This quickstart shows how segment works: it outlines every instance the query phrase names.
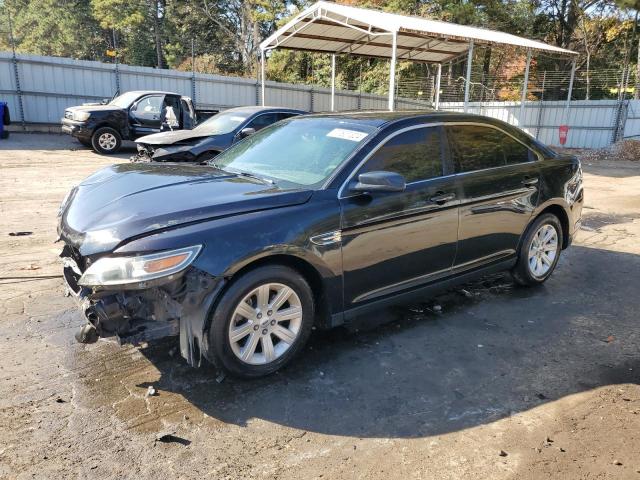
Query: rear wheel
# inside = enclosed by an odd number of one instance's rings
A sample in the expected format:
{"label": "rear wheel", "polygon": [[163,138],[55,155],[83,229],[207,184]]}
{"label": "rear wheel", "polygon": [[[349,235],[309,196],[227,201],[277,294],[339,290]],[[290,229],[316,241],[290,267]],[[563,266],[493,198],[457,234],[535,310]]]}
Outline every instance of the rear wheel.
{"label": "rear wheel", "polygon": [[236,376],[247,378],[260,377],[274,372],[292,360],[305,344],[310,334],[314,316],[314,302],[310,287],[303,277],[296,271],[284,266],[264,266],[251,271],[236,279],[224,294],[213,313],[209,335],[209,356],[217,366]]}
{"label": "rear wheel", "polygon": [[541,284],[548,279],[555,269],[559,260],[563,241],[563,231],[559,220],[554,214],[544,214],[537,218],[529,227],[520,248],[517,264],[512,271],[514,279],[521,285],[529,286]]}
{"label": "rear wheel", "polygon": [[122,140],[120,134],[115,129],[108,127],[101,127],[94,132],[91,139],[91,145],[96,152],[104,154],[111,154],[117,152],[121,145]]}

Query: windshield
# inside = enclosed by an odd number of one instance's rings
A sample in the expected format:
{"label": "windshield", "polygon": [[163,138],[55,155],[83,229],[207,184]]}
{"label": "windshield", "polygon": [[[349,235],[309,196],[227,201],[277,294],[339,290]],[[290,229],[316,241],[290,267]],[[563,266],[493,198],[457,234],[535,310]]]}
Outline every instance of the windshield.
{"label": "windshield", "polygon": [[113,99],[109,104],[116,106],[120,108],[127,108],[140,96],[140,92],[127,92]]}
{"label": "windshield", "polygon": [[207,135],[220,135],[230,133],[236,129],[239,125],[247,119],[249,115],[248,113],[234,111],[232,112],[223,112],[211,117],[197,127],[193,130]]}
{"label": "windshield", "polygon": [[376,128],[358,123],[350,123],[342,119],[334,118],[296,118],[270,126],[249,137],[225,151],[209,163],[221,169],[244,172],[272,179],[290,182],[298,186],[307,186],[318,185],[328,178],[341,164]]}

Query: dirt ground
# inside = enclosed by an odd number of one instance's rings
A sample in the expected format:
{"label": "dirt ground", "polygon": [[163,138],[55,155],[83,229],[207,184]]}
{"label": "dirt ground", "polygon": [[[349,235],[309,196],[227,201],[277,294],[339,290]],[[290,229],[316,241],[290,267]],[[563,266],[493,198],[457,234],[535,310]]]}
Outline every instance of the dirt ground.
{"label": "dirt ground", "polygon": [[[122,348],[104,340],[92,345],[77,345],[72,336],[82,321],[71,299],[64,297],[55,231],[57,206],[72,185],[104,165],[127,159],[128,151],[116,158],[100,157],[63,136],[15,134],[0,145],[0,478],[107,478],[442,479],[457,478],[526,479],[557,478],[640,479],[640,162],[586,160],[584,226],[574,246],[563,254],[557,271],[543,288],[516,289],[506,277],[494,276],[416,305],[365,318],[351,328],[316,333],[296,365],[266,379],[249,382],[226,379],[219,384],[212,368],[191,369],[174,353],[172,341],[142,349]],[[156,387],[158,395],[145,397],[149,385]]]}

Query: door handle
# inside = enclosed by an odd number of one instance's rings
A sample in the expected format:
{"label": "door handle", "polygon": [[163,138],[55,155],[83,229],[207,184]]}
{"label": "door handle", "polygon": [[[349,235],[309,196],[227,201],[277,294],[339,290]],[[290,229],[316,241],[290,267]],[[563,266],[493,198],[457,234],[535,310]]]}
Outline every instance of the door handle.
{"label": "door handle", "polygon": [[428,199],[432,202],[439,204],[443,204],[454,199],[456,197],[455,193],[436,192],[436,194]]}
{"label": "door handle", "polygon": [[522,180],[522,184],[525,186],[532,186],[536,185],[539,181],[540,180],[536,177],[531,178],[527,177],[526,177]]}

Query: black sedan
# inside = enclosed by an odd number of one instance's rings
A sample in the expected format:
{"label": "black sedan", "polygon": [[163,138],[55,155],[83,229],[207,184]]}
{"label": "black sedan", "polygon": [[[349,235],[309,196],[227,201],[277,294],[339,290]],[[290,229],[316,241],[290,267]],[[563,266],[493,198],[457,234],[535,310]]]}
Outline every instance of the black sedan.
{"label": "black sedan", "polygon": [[400,303],[491,272],[509,270],[520,285],[537,285],[547,280],[556,267],[562,250],[569,246],[580,221],[583,200],[582,169],[576,157],[557,154],[519,130],[497,120],[471,115],[437,112],[359,113],[302,116],[277,123],[234,145],[205,166],[148,163],[114,165],[92,175],[70,193],[61,206],[58,231],[63,242],[64,273],[69,289],[79,300],[88,321],[76,338],[88,342],[113,335],[122,343],[135,344],[168,335],[179,336],[181,354],[194,366],[204,357],[226,371],[249,378],[269,374],[291,361],[304,345],[314,325],[320,328],[336,327],[352,317],[394,303]]}
{"label": "black sedan", "polygon": [[226,110],[210,118],[193,129],[188,131],[182,130],[163,132],[145,136],[137,140],[137,154],[130,159],[134,162],[147,161],[172,162],[189,162],[202,163],[213,158],[234,143],[268,126],[281,120],[306,113],[298,110],[274,107],[239,107]]}

